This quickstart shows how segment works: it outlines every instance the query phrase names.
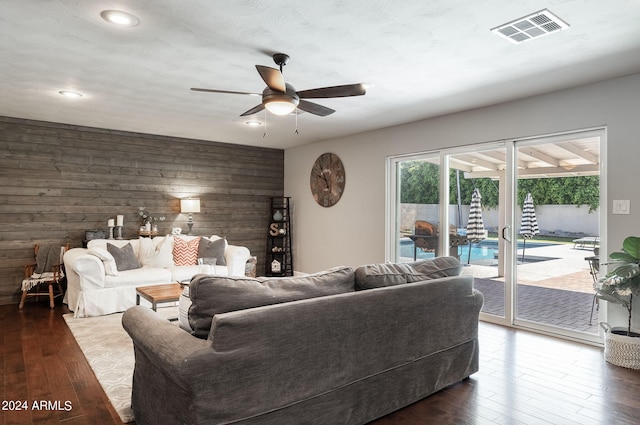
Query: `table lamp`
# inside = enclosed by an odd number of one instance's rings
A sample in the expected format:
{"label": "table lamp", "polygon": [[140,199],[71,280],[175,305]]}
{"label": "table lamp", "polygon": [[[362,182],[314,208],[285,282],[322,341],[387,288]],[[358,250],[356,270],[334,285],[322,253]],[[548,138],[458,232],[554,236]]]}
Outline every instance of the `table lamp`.
{"label": "table lamp", "polygon": [[182,214],[183,213],[189,213],[187,225],[189,229],[188,234],[191,234],[192,228],[194,223],[193,220],[192,213],[200,213],[200,199],[188,198],[184,199],[181,199],[180,204]]}

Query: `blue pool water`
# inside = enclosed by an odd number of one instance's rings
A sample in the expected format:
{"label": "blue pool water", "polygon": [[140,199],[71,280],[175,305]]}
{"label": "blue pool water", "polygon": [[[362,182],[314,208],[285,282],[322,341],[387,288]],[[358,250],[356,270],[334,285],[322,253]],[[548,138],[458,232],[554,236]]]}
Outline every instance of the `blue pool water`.
{"label": "blue pool water", "polygon": [[[471,261],[478,263],[486,263],[496,260],[498,252],[498,240],[484,240],[471,245]],[[400,257],[413,258],[414,252],[414,243],[409,239],[402,239],[400,242]],[[469,245],[466,245],[458,247],[458,254],[461,260],[467,260],[469,253]],[[434,252],[425,252],[418,248],[415,258],[419,259],[434,258]],[[553,245],[553,244],[544,242],[526,241],[526,248],[541,247]],[[518,249],[522,249],[524,245],[522,241],[518,241]]]}

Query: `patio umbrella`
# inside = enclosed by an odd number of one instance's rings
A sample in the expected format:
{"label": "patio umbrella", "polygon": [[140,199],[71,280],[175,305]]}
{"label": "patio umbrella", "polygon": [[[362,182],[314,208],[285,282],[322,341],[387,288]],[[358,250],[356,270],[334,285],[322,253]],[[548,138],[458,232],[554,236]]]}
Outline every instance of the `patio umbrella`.
{"label": "patio umbrella", "polygon": [[475,188],[472,196],[468,221],[467,226],[467,232],[466,236],[469,241],[468,265],[470,262],[470,256],[473,242],[477,242],[481,240],[485,239],[485,234],[481,206],[481,197],[479,189]]}
{"label": "patio umbrella", "polygon": [[539,234],[539,230],[536,216],[535,212],[533,199],[531,193],[528,193],[524,201],[522,212],[522,218],[521,222],[520,233],[523,237],[523,249],[522,260],[524,263],[526,244],[526,239],[531,239],[535,235]]}

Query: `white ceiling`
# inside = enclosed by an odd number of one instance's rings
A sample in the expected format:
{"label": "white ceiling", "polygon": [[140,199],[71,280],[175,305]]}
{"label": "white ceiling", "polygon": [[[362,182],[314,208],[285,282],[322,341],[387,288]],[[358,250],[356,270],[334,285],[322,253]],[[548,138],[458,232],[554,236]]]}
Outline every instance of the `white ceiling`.
{"label": "white ceiling", "polygon": [[[104,0],[0,0],[0,115],[105,128],[279,148],[283,148],[399,124],[624,75],[640,72],[640,1],[634,0],[486,0],[480,1],[458,0],[245,0],[241,1],[183,0]],[[294,134],[296,117],[267,116],[267,138],[263,128],[250,128],[239,115],[259,103],[259,97],[191,92],[189,87],[203,87],[234,91],[261,92],[265,86],[253,65],[275,66],[269,54],[285,52],[292,58],[284,70],[285,79],[299,90],[360,82],[372,84],[365,96],[316,101],[338,112],[323,118],[306,113],[298,115],[298,135]],[[545,8],[567,22],[571,28],[516,46],[490,32],[491,28]],[[140,25],[120,29],[100,19],[101,10],[120,9],[138,15]],[[70,100],[57,94],[64,89],[82,91],[83,98]],[[255,116],[264,121],[264,111]]]}

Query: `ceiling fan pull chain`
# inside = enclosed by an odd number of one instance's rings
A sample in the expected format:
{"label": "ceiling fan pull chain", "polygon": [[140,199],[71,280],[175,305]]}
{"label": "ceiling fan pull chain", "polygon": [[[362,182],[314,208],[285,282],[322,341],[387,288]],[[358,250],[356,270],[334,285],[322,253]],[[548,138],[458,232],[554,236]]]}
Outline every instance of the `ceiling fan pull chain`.
{"label": "ceiling fan pull chain", "polygon": [[267,128],[267,113],[265,108],[264,130],[263,138],[267,138],[268,137]]}
{"label": "ceiling fan pull chain", "polygon": [[294,134],[298,135],[299,134],[298,129],[298,111],[296,107],[295,114],[295,130]]}

